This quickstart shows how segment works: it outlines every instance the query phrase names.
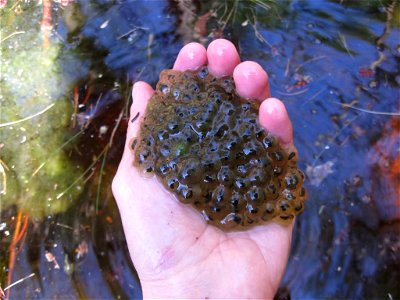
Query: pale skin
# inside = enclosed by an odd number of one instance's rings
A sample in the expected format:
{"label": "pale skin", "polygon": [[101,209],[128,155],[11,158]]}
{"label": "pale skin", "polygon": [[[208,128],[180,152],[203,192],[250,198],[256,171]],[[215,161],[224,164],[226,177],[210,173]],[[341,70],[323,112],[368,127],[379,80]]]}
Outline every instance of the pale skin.
{"label": "pale skin", "polygon": [[[146,178],[133,166],[134,156],[130,146],[133,139],[138,136],[141,121],[145,114],[146,106],[154,91],[151,86],[144,82],[136,82],[132,90],[133,102],[130,113],[132,119],[139,112],[139,119],[129,123],[124,153],[112,186],[114,195],[118,205],[131,257],[140,278],[144,298],[273,298],[283,275],[289,253],[293,224],[283,225],[272,222],[243,231],[225,232],[206,223],[198,212],[189,206],[182,204],[154,178]],[[196,43],[191,43],[182,48],[173,67],[176,71],[195,70],[204,65],[217,77],[233,74],[238,94],[243,97],[261,102],[259,113],[260,124],[267,130],[277,136],[285,147],[293,149],[292,126],[285,107],[281,101],[270,97],[270,93],[267,73],[257,63],[249,61],[240,63],[239,54],[232,43],[223,39],[212,41],[207,49]]]}

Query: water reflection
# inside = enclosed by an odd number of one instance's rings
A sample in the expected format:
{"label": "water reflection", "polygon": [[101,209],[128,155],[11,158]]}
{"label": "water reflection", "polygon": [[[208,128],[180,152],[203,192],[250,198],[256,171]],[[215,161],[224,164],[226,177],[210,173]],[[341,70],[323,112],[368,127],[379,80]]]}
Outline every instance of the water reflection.
{"label": "water reflection", "polygon": [[[400,270],[399,161],[399,56],[399,5],[394,1],[369,1],[361,8],[353,1],[307,1],[282,2],[266,1],[178,2],[98,1],[44,1],[40,4],[32,1],[9,3],[1,10],[2,55],[1,100],[0,133],[1,177],[7,179],[7,194],[1,194],[0,251],[0,280],[3,288],[20,279],[27,278],[8,290],[14,298],[88,297],[93,298],[141,297],[140,286],[128,254],[117,210],[110,191],[110,184],[122,151],[132,81],[143,80],[154,83],[162,69],[170,67],[184,42],[195,40],[203,43],[220,36],[228,37],[236,43],[244,59],[255,60],[268,70],[273,94],[285,101],[293,121],[303,169],[307,169],[309,198],[306,211],[298,218],[291,256],[280,295],[289,294],[294,298],[400,298],[396,283]],[[7,125],[40,112],[48,107],[48,111],[21,123]],[[36,182],[30,179],[38,168]]]}

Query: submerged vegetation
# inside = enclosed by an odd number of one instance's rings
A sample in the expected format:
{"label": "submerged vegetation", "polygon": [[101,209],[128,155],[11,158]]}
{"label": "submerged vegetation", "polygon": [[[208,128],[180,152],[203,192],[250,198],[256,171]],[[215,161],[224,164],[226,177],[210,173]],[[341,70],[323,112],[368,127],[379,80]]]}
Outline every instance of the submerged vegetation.
{"label": "submerged vegetation", "polygon": [[[74,133],[68,129],[73,111],[68,97],[72,79],[64,77],[58,60],[63,47],[62,42],[54,37],[50,43],[51,16],[42,17],[42,9],[47,6],[32,2],[22,2],[13,7],[6,6],[1,12],[1,24],[0,29],[1,45],[0,114],[0,155],[1,169],[0,194],[1,200],[0,205],[1,221],[5,221],[6,212],[13,208],[17,213],[14,219],[13,234],[8,233],[2,240],[3,248],[0,264],[8,267],[8,273],[5,267],[0,271],[0,281],[6,283],[5,295],[9,296],[17,256],[24,244],[27,234],[29,224],[41,222],[44,217],[62,212],[73,204],[82,190],[82,181],[75,181],[81,172],[80,165],[71,160],[67,150],[71,148]],[[7,223],[1,223],[4,230]],[[8,239],[8,247],[3,247]],[[42,25],[38,22],[42,18]]]}
{"label": "submerged vegetation", "polygon": [[32,217],[37,218],[63,211],[71,205],[76,197],[80,193],[79,182],[73,188],[69,188],[81,172],[79,166],[69,158],[67,150],[70,144],[66,143],[74,133],[68,128],[73,110],[68,98],[72,80],[63,76],[58,60],[62,47],[61,41],[55,38],[49,44],[45,41],[49,39],[49,32],[45,25],[36,23],[42,12],[42,7],[33,1],[28,5],[17,11],[2,12],[1,27],[1,69],[0,93],[1,108],[0,123],[1,145],[1,158],[4,171],[2,185],[2,210],[11,205],[15,205]]}

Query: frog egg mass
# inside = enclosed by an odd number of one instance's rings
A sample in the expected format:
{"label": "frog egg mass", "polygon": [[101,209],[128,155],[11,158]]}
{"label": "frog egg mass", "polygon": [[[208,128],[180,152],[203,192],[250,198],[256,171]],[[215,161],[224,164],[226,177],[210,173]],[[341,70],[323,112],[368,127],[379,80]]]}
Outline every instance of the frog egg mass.
{"label": "frog egg mass", "polygon": [[303,211],[306,194],[303,184],[304,175],[297,167],[297,153],[284,150],[278,140],[259,125],[258,116],[259,102],[242,99],[236,94],[234,82],[231,77],[216,78],[209,73],[207,67],[194,71],[184,71],[166,70],[162,71],[155,93],[149,101],[138,137],[133,141],[134,165],[147,176],[156,176],[161,183],[183,203],[191,205],[201,213],[207,222],[224,230],[246,229],[270,221],[289,222],[297,215]]}

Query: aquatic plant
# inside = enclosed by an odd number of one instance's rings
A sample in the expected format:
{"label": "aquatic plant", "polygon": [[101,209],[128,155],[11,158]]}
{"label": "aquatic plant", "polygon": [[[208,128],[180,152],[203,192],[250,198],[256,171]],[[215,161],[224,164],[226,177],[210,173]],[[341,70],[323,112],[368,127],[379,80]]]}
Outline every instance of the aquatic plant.
{"label": "aquatic plant", "polygon": [[74,134],[69,128],[71,117],[73,111],[68,92],[71,86],[71,79],[63,76],[58,60],[61,49],[60,41],[54,37],[51,43],[47,43],[51,33],[48,27],[35,22],[42,13],[41,7],[31,2],[25,4],[17,10],[13,9],[3,10],[1,14],[1,61],[0,104],[1,108],[0,121],[0,155],[2,164],[1,197],[2,209],[14,204],[34,218],[40,218],[46,215],[64,211],[73,201],[81,191],[79,183],[69,188],[81,172],[79,165],[71,161],[66,151]]}

